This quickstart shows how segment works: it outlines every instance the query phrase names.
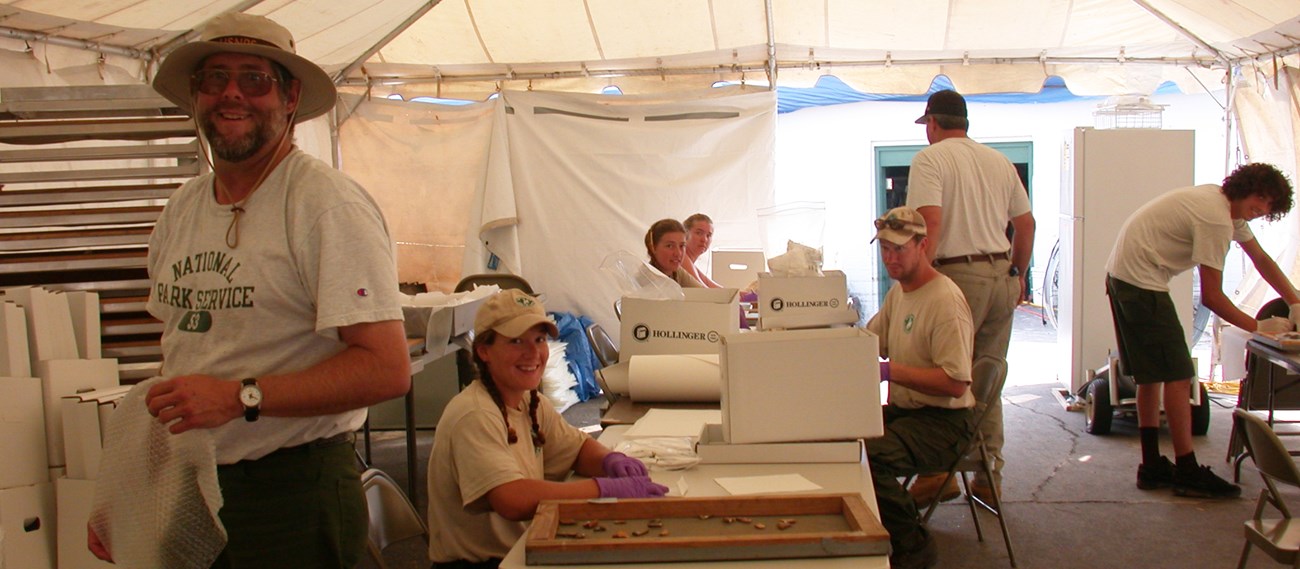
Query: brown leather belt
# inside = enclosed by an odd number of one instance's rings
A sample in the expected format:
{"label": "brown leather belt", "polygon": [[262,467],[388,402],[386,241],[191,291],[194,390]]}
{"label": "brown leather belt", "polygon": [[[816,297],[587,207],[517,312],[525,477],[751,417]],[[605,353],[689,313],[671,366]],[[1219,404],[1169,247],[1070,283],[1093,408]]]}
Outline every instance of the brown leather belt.
{"label": "brown leather belt", "polygon": [[991,263],[998,260],[1009,260],[1010,256],[1009,252],[1001,252],[999,253],[988,253],[969,255],[965,255],[936,259],[933,263],[934,266],[939,266],[960,263],[986,262]]}

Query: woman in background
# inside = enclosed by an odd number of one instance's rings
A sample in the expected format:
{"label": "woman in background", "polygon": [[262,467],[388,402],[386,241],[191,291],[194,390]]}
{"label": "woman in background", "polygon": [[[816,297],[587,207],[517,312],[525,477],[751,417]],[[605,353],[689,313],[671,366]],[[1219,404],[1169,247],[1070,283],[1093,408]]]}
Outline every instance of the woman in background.
{"label": "woman in background", "polygon": [[[523,534],[541,499],[641,498],[663,496],[668,489],[651,481],[642,462],[611,451],[565,421],[538,390],[549,355],[547,338],[558,334],[555,325],[546,315],[541,302],[517,289],[503,291],[485,301],[476,315],[472,353],[480,376],[449,402],[437,426],[428,466],[428,518],[430,534],[429,553],[435,569],[495,568]],[[564,482],[570,472],[594,478]]]}
{"label": "woman in background", "polygon": [[682,267],[686,254],[686,231],[683,225],[675,219],[661,219],[653,224],[647,232],[645,238],[645,243],[652,266],[684,288],[704,288],[703,284]]}
{"label": "woman in background", "polygon": [[713,223],[710,217],[702,213],[695,213],[684,220],[683,225],[687,235],[684,259],[682,263],[682,268],[706,287],[711,288],[722,288],[722,286],[703,273],[696,265],[699,258],[709,249],[714,232]]}

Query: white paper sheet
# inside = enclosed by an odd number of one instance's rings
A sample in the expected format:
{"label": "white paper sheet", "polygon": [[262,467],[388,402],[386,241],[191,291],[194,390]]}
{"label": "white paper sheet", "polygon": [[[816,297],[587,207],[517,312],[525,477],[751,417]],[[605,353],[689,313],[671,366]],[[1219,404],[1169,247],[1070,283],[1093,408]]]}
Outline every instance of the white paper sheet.
{"label": "white paper sheet", "polygon": [[631,358],[629,373],[629,392],[632,399],[639,402],[719,402],[721,397],[721,375],[718,354],[680,354],[676,355],[638,355]]}
{"label": "white paper sheet", "polygon": [[725,490],[732,495],[766,494],[775,493],[808,492],[821,490],[822,487],[797,474],[778,475],[743,477],[724,477],[716,478],[715,482]]}
{"label": "white paper sheet", "polygon": [[624,433],[624,439],[652,437],[689,437],[697,439],[706,423],[719,423],[721,419],[721,410],[714,410],[651,409]]}

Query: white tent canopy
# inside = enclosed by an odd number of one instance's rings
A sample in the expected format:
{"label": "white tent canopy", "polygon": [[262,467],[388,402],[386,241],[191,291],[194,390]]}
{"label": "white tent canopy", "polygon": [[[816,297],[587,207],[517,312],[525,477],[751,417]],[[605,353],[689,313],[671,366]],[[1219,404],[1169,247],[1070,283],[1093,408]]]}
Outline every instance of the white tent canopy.
{"label": "white tent canopy", "polygon": [[[1059,74],[1077,94],[1149,93],[1167,79],[1189,86],[1198,81],[1219,83],[1228,66],[1294,54],[1300,49],[1300,5],[1292,0],[631,0],[374,0],[355,2],[313,0],[0,0],[0,34],[12,47],[51,45],[84,50],[87,64],[100,56],[154,62],[193,36],[192,30],[217,13],[234,10],[266,15],[288,27],[299,41],[299,52],[339,75],[341,84],[399,83],[426,86],[420,91],[475,98],[503,88],[592,91],[615,82],[626,94],[706,86],[720,79],[764,82],[774,72],[780,85],[807,86],[828,72],[865,92],[924,93],[934,75],[945,74],[962,92],[1037,91],[1045,77]],[[153,66],[136,67],[143,80]]]}

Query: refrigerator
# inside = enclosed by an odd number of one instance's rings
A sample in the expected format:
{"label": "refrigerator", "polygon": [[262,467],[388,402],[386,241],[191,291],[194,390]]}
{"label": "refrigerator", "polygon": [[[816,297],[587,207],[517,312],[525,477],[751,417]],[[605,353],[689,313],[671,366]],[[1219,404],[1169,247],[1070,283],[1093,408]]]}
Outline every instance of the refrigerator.
{"label": "refrigerator", "polygon": [[[1079,127],[1063,145],[1062,180],[1059,223],[1060,261],[1057,342],[1060,353],[1058,380],[1076,393],[1094,377],[1093,371],[1108,363],[1108,353],[1116,349],[1114,327],[1105,288],[1106,264],[1121,227],[1135,210],[1166,191],[1193,185],[1194,132],[1189,130],[1133,129],[1099,129]],[[1192,333],[1192,268],[1170,282],[1170,290],[1185,332]]]}

